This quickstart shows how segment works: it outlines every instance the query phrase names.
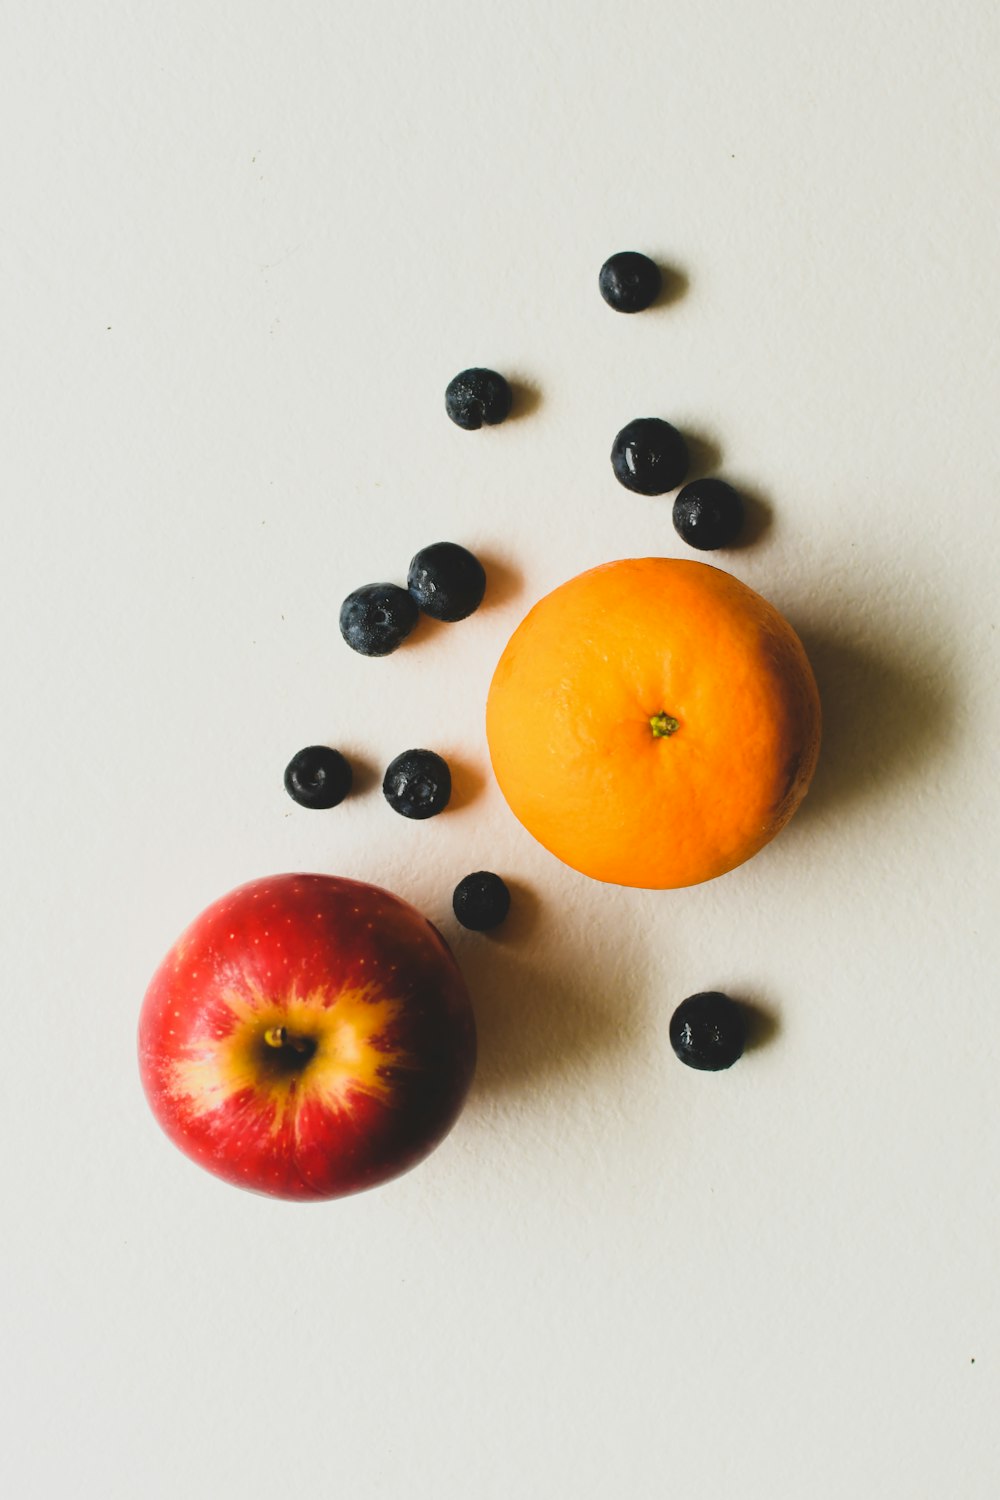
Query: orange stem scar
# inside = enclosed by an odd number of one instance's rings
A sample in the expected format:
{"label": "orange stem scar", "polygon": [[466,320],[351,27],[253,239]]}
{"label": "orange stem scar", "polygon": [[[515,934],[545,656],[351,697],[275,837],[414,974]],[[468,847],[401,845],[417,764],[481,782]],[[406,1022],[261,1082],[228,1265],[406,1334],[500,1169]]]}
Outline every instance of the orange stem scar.
{"label": "orange stem scar", "polygon": [[650,727],[654,738],[659,738],[671,736],[679,729],[680,725],[678,720],[661,710],[658,714],[652,716],[649,721]]}

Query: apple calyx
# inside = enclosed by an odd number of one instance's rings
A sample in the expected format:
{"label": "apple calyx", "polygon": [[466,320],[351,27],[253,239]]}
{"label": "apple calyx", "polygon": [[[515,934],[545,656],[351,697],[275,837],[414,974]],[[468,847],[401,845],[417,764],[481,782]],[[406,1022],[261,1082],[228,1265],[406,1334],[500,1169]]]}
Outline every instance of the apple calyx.
{"label": "apple calyx", "polygon": [[266,1028],[263,1033],[263,1042],[268,1050],[266,1057],[268,1062],[282,1071],[296,1072],[304,1068],[316,1053],[318,1044],[315,1037],[290,1031],[284,1024]]}

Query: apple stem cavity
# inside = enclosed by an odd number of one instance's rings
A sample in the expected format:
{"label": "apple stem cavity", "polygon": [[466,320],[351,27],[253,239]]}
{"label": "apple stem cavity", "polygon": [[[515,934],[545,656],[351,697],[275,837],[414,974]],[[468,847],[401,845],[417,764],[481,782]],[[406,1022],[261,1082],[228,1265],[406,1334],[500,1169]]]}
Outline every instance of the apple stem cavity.
{"label": "apple stem cavity", "polygon": [[662,711],[650,717],[649,722],[653,737],[657,739],[673,735],[680,727],[680,721]]}
{"label": "apple stem cavity", "polygon": [[273,1063],[279,1065],[282,1069],[297,1070],[305,1066],[317,1051],[317,1043],[315,1038],[305,1035],[291,1033],[286,1026],[280,1025],[267,1028],[263,1033],[263,1040],[268,1051],[267,1055]]}

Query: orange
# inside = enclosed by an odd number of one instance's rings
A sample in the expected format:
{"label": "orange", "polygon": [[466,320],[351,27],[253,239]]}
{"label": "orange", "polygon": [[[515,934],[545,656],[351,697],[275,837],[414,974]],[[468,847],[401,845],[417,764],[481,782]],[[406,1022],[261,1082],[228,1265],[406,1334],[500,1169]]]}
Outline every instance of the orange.
{"label": "orange", "polygon": [[607,563],[566,582],[536,604],[513,634],[494,673],[487,703],[487,733],[494,772],[510,808],[531,834],[566,864],[600,881],[653,889],[690,886],[730,871],[757,852],[784,826],[804,796],[817,762],[821,712],[815,680],[802,644],[775,607],[730,574],[698,561],[648,558]]}

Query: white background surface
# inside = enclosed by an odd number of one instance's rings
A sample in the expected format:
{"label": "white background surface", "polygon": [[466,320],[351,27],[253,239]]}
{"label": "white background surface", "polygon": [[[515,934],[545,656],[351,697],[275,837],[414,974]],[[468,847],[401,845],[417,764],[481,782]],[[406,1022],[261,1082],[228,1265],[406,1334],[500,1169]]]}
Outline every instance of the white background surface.
{"label": "white background surface", "polygon": [[[997,969],[997,444],[996,21],[988,4],[731,4],[36,4],[5,7],[2,196],[4,794],[2,1490],[13,1500],[349,1495],[359,1497],[865,1497],[985,1500],[998,1494]],[[667,895],[604,889],[561,868],[519,830],[489,778],[482,723],[485,686],[507,635],[536,596],[584,567],[621,555],[683,554],[665,502],[632,497],[614,483],[606,455],[619,425],[656,413],[717,448],[719,470],[757,497],[758,540],[722,561],[789,614],[813,655],[828,718],[824,757],[806,808],[754,862],[707,887]],[[317,1208],[246,1196],[197,1171],[158,1134],[137,1084],[133,1029],[146,981],[168,945],[203,905],[240,881],[281,868],[341,873],[385,883],[423,908],[453,941],[478,1006],[482,1066],[465,1116],[427,1164],[384,1190]],[[353,657],[336,632],[340,598],[370,578],[402,578],[414,549],[446,537],[480,550],[494,580],[487,607],[465,625],[426,628],[383,663]],[[723,987],[770,1012],[774,1033],[727,1075],[690,1073],[669,1052],[667,1018],[688,992]],[[384,806],[375,779],[392,754],[415,743],[438,747],[457,764],[458,804],[430,825],[408,824]],[[337,744],[371,769],[366,792],[323,816],[293,807],[280,783],[290,753],[315,740]],[[442,413],[446,380],[474,362],[498,366],[538,395],[497,431],[463,434]],[[602,259],[634,246],[686,276],[684,294],[636,319],[613,315],[595,289]],[[448,910],[454,880],[485,864],[511,878],[518,909],[502,939],[461,934]]]}

